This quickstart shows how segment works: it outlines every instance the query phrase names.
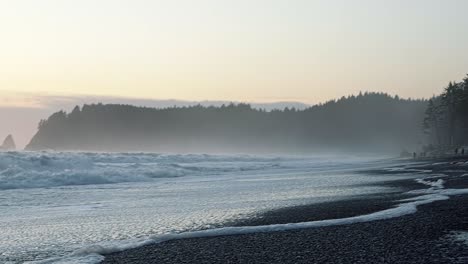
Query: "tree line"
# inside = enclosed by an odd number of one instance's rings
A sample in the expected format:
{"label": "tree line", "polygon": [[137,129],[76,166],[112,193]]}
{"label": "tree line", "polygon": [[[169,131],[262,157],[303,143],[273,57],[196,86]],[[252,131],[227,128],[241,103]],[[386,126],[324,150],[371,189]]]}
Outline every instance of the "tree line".
{"label": "tree line", "polygon": [[161,109],[114,104],[86,104],[81,107],[77,106],[69,113],[62,111],[54,113],[47,120],[40,121],[38,131],[26,148],[32,150],[52,149],[57,150],[120,151],[196,152],[286,152],[343,151],[399,151],[404,148],[411,148],[420,143],[422,132],[420,126],[428,101],[421,99],[403,99],[383,93],[360,93],[313,106],[303,110],[292,108],[268,111],[254,108],[248,104],[227,104],[219,107],[209,106],[172,107]]}
{"label": "tree line", "polygon": [[428,150],[459,147],[464,145],[468,145],[468,75],[460,82],[451,82],[446,86],[441,94],[430,99],[425,113],[425,117],[423,123],[423,128],[425,133],[428,137],[429,143]]}

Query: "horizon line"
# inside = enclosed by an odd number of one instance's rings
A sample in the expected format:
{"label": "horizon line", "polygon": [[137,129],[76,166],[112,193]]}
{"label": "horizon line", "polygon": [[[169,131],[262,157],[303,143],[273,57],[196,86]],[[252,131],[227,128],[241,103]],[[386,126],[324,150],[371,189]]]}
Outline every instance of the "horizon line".
{"label": "horizon line", "polygon": [[[191,105],[212,103],[217,104],[231,104],[229,103],[239,104],[243,103],[253,105],[258,104],[263,105],[286,104],[299,104],[306,108],[321,105],[344,98],[368,94],[383,94],[394,98],[397,97],[402,100],[429,100],[437,96],[435,94],[429,97],[421,97],[417,98],[411,97],[403,97],[398,94],[393,94],[382,91],[372,91],[368,90],[335,97],[315,103],[299,100],[292,98],[287,98],[275,100],[241,100],[235,99],[231,100],[221,99],[208,99],[198,100],[167,98],[151,98],[108,95],[74,94],[54,94],[48,93],[47,95],[31,92],[15,92],[6,90],[0,92],[8,95],[2,99],[7,104],[0,102],[0,108],[17,109],[46,109],[53,108],[57,106],[71,106],[102,103],[105,104],[124,104],[140,106],[145,103],[163,103],[168,104],[172,102],[175,104],[169,107],[177,106],[176,104],[184,104]],[[134,102],[105,102],[106,100],[110,101],[117,100],[126,100]],[[85,100],[89,100],[87,103]]]}

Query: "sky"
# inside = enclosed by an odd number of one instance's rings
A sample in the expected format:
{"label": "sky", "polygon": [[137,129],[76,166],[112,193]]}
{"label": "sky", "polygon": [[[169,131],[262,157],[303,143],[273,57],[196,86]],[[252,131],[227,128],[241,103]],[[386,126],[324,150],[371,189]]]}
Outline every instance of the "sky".
{"label": "sky", "polygon": [[44,98],[93,96],[119,98],[123,101],[136,99],[217,100],[255,102],[295,101],[312,104],[363,91],[381,91],[406,97],[426,98],[439,93],[449,81],[462,79],[468,72],[468,20],[466,16],[468,1],[462,0],[199,0],[40,0],[0,0],[0,112],[9,117],[16,117],[14,111],[7,115],[4,109],[50,109],[48,101]]}

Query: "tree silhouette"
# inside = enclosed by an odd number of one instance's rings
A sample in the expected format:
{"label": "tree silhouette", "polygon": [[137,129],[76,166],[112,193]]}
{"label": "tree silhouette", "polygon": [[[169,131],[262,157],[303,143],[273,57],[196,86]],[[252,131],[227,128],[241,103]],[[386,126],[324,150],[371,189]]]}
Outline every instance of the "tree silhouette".
{"label": "tree silhouette", "polygon": [[27,149],[83,150],[102,151],[139,151],[216,152],[308,152],[320,150],[378,150],[391,149],[398,152],[403,148],[408,148],[415,144],[421,136],[420,124],[428,102],[424,100],[406,100],[381,93],[372,93],[366,92],[313,106],[304,110],[292,108],[268,111],[253,108],[248,104],[230,104],[217,107],[206,107],[199,105],[188,107],[175,107],[160,109],[113,104],[107,105],[97,104],[77,106],[68,114],[63,111],[57,112],[39,123],[39,130],[28,145]]}
{"label": "tree silhouette", "polygon": [[450,82],[441,94],[441,95],[432,99],[432,102],[429,102],[424,123],[424,128],[427,133],[431,135],[430,139],[430,143],[436,144],[440,147],[451,147],[464,145],[468,145],[468,77],[459,83]]}

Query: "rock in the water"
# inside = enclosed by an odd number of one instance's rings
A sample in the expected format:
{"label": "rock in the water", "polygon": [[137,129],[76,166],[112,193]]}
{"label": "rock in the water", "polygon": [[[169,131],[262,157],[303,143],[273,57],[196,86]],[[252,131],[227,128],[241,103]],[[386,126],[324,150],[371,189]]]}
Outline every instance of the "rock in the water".
{"label": "rock in the water", "polygon": [[0,149],[7,150],[14,150],[16,149],[16,145],[12,136],[13,135],[8,135],[5,139],[3,143],[0,147]]}

